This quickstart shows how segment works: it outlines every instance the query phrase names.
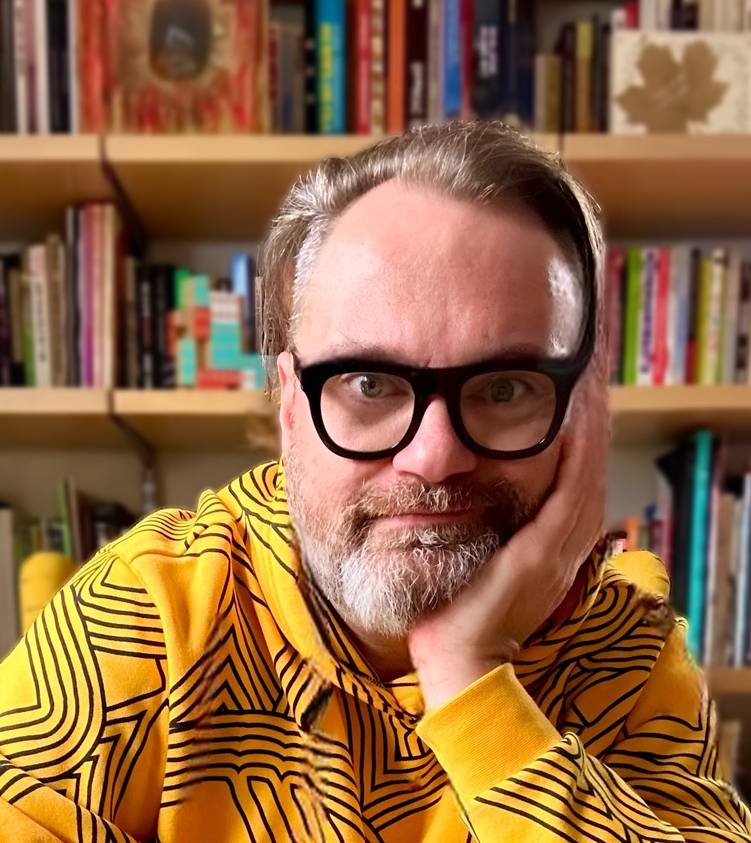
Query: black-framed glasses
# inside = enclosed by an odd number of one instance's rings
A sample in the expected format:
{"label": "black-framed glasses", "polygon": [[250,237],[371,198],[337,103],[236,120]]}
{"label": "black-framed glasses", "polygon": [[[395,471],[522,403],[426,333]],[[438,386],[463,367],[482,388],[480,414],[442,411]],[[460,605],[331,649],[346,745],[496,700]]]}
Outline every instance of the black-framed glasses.
{"label": "black-framed glasses", "polygon": [[308,400],[314,425],[323,443],[337,455],[356,460],[373,460],[391,457],[409,444],[418,430],[431,397],[437,394],[444,399],[456,435],[467,448],[484,457],[509,460],[530,457],[546,449],[560,430],[574,385],[591,356],[591,344],[586,336],[580,350],[574,357],[563,360],[530,358],[495,359],[464,366],[441,368],[415,368],[389,361],[376,361],[359,357],[348,357],[303,365],[293,350],[295,373]]}

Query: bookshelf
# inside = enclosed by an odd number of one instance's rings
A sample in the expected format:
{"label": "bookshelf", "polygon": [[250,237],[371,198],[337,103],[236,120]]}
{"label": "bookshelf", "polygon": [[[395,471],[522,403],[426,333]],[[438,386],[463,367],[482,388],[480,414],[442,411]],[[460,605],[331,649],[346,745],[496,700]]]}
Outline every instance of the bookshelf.
{"label": "bookshelf", "polygon": [[62,230],[65,206],[91,199],[112,198],[112,191],[101,165],[102,157],[101,141],[96,135],[22,136],[0,134],[0,241],[7,242],[26,240],[44,234],[49,230]]}

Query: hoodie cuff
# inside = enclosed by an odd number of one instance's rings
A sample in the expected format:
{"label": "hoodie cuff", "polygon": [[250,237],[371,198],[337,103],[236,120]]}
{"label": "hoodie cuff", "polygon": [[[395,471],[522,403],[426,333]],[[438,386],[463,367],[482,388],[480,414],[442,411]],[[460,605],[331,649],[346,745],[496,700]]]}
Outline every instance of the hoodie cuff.
{"label": "hoodie cuff", "polygon": [[511,664],[503,664],[470,685],[456,697],[425,715],[416,727],[417,734],[431,749],[448,776],[463,804],[527,766],[561,740],[561,735],[540,710],[516,677]]}

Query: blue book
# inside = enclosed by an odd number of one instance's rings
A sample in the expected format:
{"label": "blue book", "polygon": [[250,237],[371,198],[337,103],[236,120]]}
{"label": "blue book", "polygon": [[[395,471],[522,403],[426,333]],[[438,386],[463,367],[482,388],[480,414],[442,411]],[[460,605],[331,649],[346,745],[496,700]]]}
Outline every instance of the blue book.
{"label": "blue book", "polygon": [[316,51],[318,86],[318,127],[320,133],[344,133],[346,129],[346,52],[345,44],[346,26],[345,0],[316,0]]}
{"label": "blue book", "polygon": [[443,110],[446,120],[457,118],[461,111],[462,84],[461,71],[461,38],[460,15],[460,0],[444,0],[443,11]]}
{"label": "blue book", "polygon": [[243,327],[243,336],[242,351],[249,353],[257,350],[257,343],[255,319],[255,263],[253,257],[245,253],[238,253],[232,256],[230,270],[232,292],[242,297],[243,303],[242,313]]}
{"label": "blue book", "polygon": [[687,601],[688,637],[688,645],[691,652],[698,661],[702,656],[702,643],[704,639],[704,627],[706,596],[706,568],[708,552],[709,514],[710,503],[714,438],[710,430],[700,430],[693,434],[695,449],[694,474],[692,486],[692,514],[690,528]]}

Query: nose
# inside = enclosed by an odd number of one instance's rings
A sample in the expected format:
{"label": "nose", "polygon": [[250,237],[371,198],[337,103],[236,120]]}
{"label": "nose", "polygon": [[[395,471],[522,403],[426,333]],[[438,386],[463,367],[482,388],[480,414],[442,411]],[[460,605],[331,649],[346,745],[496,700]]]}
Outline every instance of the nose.
{"label": "nose", "polygon": [[454,475],[472,472],[478,465],[479,457],[471,451],[459,440],[451,422],[444,398],[434,397],[427,406],[419,428],[411,442],[393,457],[392,464],[397,471],[417,476],[429,483],[438,483]]}

